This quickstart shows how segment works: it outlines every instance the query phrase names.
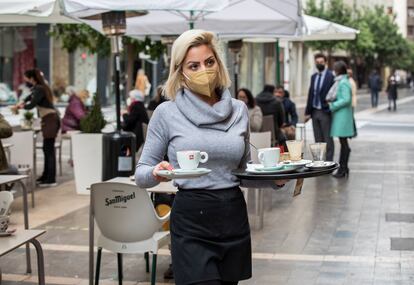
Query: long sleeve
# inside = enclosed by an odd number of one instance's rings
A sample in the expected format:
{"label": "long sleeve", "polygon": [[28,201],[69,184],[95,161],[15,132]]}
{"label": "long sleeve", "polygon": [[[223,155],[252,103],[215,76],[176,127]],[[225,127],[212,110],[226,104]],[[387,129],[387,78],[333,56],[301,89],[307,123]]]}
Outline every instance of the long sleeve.
{"label": "long sleeve", "polygon": [[30,97],[30,99],[26,101],[25,99],[25,102],[24,109],[29,110],[35,108],[42,100],[45,95],[45,94],[38,89],[39,88],[34,87],[32,90],[32,93],[28,98]]}
{"label": "long sleeve", "polygon": [[149,123],[146,140],[141,157],[136,168],[135,177],[136,184],[140,187],[145,188],[150,188],[155,186],[160,183],[155,178],[152,173],[155,166],[162,161],[167,151],[169,140],[168,128],[164,117],[166,110],[164,105],[160,105],[155,111]]}
{"label": "long sleeve", "polygon": [[343,83],[341,82],[338,87],[336,100],[334,102],[330,103],[330,108],[332,112],[335,112],[340,109],[348,105],[352,105],[352,101],[351,88],[349,84]]}

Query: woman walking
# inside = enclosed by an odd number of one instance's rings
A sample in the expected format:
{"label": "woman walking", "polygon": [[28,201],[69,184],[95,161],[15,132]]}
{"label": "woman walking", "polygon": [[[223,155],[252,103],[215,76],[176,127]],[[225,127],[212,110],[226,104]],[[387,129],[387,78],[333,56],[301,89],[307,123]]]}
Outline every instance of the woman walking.
{"label": "woman walking", "polygon": [[[150,121],[145,145],[134,176],[139,187],[151,188],[165,179],[157,175],[159,170],[178,168],[177,151],[190,150],[201,150],[207,152],[209,156],[208,162],[202,165],[212,170],[209,174],[195,179],[178,179],[174,181],[179,190],[174,200],[170,222],[172,262],[176,285],[231,285],[251,277],[251,249],[250,232],[245,201],[239,187],[243,183],[236,177],[231,174],[231,170],[245,166],[250,157],[248,111],[244,103],[231,97],[229,90],[230,80],[224,63],[217,50],[217,43],[213,33],[201,30],[188,30],[173,43],[169,77],[166,86],[166,94],[170,100],[157,107]],[[267,181],[265,185],[276,187],[284,181]],[[170,162],[162,161],[166,153]],[[263,185],[255,181],[254,186]]]}
{"label": "woman walking", "polygon": [[345,177],[349,175],[348,163],[351,150],[348,143],[348,139],[355,136],[352,106],[352,95],[351,86],[347,74],[347,66],[344,61],[339,61],[334,64],[334,70],[336,75],[334,84],[329,91],[327,98],[334,100],[328,104],[333,116],[330,135],[333,137],[338,137],[341,145],[339,162],[340,166],[337,172],[333,176],[337,178]]}
{"label": "woman walking", "polygon": [[26,84],[31,90],[31,94],[21,103],[16,106],[18,108],[22,108],[29,110],[36,107],[41,118],[41,129],[43,137],[44,167],[43,174],[37,180],[40,184],[41,187],[47,187],[56,186],[56,167],[55,144],[55,139],[58,133],[60,126],[60,119],[57,112],[53,104],[53,96],[49,87],[46,83],[39,69],[32,69],[26,71],[24,74],[24,79]]}

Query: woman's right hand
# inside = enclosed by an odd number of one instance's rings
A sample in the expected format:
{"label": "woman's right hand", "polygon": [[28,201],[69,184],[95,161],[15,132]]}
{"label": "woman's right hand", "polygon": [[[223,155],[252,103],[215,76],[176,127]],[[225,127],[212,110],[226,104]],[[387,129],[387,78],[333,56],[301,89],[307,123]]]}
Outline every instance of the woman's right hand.
{"label": "woman's right hand", "polygon": [[160,182],[163,182],[170,181],[169,179],[162,177],[157,174],[159,170],[169,170],[169,171],[173,170],[173,166],[168,162],[166,161],[162,161],[154,167],[154,169],[152,173],[156,180]]}

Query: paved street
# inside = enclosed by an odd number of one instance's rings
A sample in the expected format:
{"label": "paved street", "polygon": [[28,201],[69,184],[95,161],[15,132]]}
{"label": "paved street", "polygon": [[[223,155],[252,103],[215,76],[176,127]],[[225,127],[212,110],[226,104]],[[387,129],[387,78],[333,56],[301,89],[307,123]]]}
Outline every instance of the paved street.
{"label": "paved street", "polygon": [[[369,108],[369,95],[361,95],[357,115],[358,137],[351,141],[350,175],[348,179],[336,179],[329,176],[306,179],[302,195],[292,198],[293,187],[266,193],[267,201],[263,230],[252,231],[253,251],[253,278],[240,283],[261,285],[346,284],[359,285],[414,284],[414,112],[414,95],[404,88],[400,93],[397,112],[389,112],[384,97],[380,98],[380,107],[374,110]],[[87,284],[88,272],[88,209],[89,197],[76,195],[70,169],[67,162],[67,148],[64,154],[65,175],[58,187],[37,191],[37,206],[29,212],[31,227],[47,230],[47,234],[41,239],[45,252],[46,280],[48,284]],[[0,259],[4,285],[27,284],[36,284],[36,274],[25,276],[24,249],[20,250]],[[144,257],[140,255],[124,255],[124,284],[149,284],[149,275],[145,273]],[[102,265],[101,284],[116,284],[116,255],[104,252]],[[168,249],[162,249],[158,263],[157,284],[172,284],[162,278],[170,260]],[[12,227],[22,227],[21,199],[15,201],[12,217]],[[307,129],[308,141],[312,139],[311,129]],[[36,268],[35,254],[33,250],[32,263]],[[336,140],[336,153],[339,153],[339,144]]]}

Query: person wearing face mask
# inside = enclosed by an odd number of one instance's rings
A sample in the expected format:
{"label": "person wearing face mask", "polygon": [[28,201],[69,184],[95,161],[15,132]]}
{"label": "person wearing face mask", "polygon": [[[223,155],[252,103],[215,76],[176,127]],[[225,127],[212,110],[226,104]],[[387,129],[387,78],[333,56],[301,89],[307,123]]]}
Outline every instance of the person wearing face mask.
{"label": "person wearing face mask", "polygon": [[24,102],[17,104],[14,108],[19,109],[23,108],[27,110],[37,108],[41,121],[41,129],[43,137],[43,149],[45,161],[44,166],[44,170],[42,176],[37,179],[41,187],[47,187],[56,186],[56,169],[55,140],[60,128],[60,120],[58,113],[53,104],[53,96],[51,90],[45,81],[40,70],[36,69],[26,70],[24,74],[24,79],[26,84],[31,90],[31,94],[26,98]]}
{"label": "person wearing face mask", "polygon": [[313,130],[315,142],[326,142],[327,144],[326,161],[333,161],[334,151],[334,143],[330,133],[332,117],[326,97],[330,89],[334,83],[334,76],[331,71],[326,68],[327,59],[324,54],[316,54],[314,58],[317,71],[316,73],[312,75],[310,87],[308,93],[307,104],[305,110],[305,122],[312,119]]}
{"label": "person wearing face mask", "polygon": [[[211,32],[200,30],[190,30],[185,32],[176,39],[172,47],[169,77],[166,83],[165,92],[170,101],[163,103],[156,108],[150,120],[145,145],[135,173],[135,180],[138,186],[144,188],[150,188],[167,179],[158,175],[159,171],[164,169],[171,170],[179,167],[177,160],[177,151],[192,150],[200,150],[208,153],[208,161],[202,166],[212,170],[209,174],[193,179],[179,179],[173,181],[179,190],[175,196],[170,219],[171,246],[172,266],[176,285],[233,285],[242,280],[250,278],[252,261],[250,231],[245,201],[239,187],[270,187],[277,188],[286,181],[242,181],[231,173],[232,169],[245,168],[250,158],[248,110],[246,104],[232,97],[228,89],[230,85],[229,74],[219,53],[215,35]],[[163,161],[164,155],[168,154],[169,162]]]}
{"label": "person wearing face mask", "polygon": [[89,92],[87,90],[83,90],[77,93],[73,86],[68,86],[66,89],[66,93],[71,96],[69,98],[69,103],[66,108],[64,116],[62,120],[62,132],[63,134],[69,131],[76,130],[80,130],[80,121],[87,113],[85,105],[86,100],[89,96]]}
{"label": "person wearing face mask", "polygon": [[333,117],[331,129],[331,137],[338,137],[341,146],[339,162],[340,166],[337,172],[332,176],[339,178],[347,177],[349,173],[348,163],[351,151],[349,146],[348,139],[355,136],[355,132],[352,105],[352,88],[347,75],[347,66],[345,62],[341,61],[337,61],[334,65],[334,69],[336,75],[334,84],[328,92],[329,107]]}

